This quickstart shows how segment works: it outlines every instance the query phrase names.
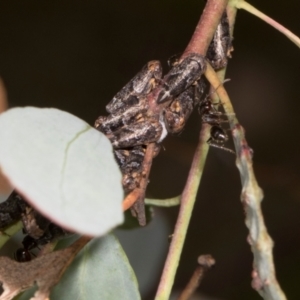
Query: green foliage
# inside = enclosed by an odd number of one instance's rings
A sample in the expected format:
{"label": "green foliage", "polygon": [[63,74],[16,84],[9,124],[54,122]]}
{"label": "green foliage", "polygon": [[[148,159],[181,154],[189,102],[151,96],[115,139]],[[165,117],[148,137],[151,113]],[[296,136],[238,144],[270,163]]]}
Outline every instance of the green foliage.
{"label": "green foliage", "polygon": [[105,136],[80,119],[68,113],[55,109],[42,109],[30,107],[11,109],[0,115],[0,128],[6,128],[0,131],[0,167],[15,188],[29,200],[31,204],[55,222],[73,231],[89,235],[98,236],[102,235],[117,225],[123,222],[123,215],[122,206],[123,192],[121,184],[121,174],[113,156],[111,144]]}
{"label": "green foliage", "polygon": [[[77,256],[67,270],[58,285],[54,287],[50,296],[51,300],[67,300],[82,299],[96,300],[100,299],[111,300],[119,299],[130,300],[136,300],[140,299],[136,278],[125,254],[117,239],[112,235],[108,235],[102,238],[95,239],[88,243]],[[18,300],[26,300],[33,296],[35,290],[31,289],[22,295]],[[61,242],[59,246],[71,244],[74,239],[74,237]]]}
{"label": "green foliage", "polygon": [[77,299],[99,299],[99,294],[104,299],[110,300],[118,299],[131,300],[140,299],[136,278],[133,272],[126,256],[121,246],[115,237],[110,234],[102,238],[94,239],[84,247],[78,256],[74,260],[63,276],[59,284],[53,290],[51,294],[51,299],[56,300],[62,299],[66,300]]}

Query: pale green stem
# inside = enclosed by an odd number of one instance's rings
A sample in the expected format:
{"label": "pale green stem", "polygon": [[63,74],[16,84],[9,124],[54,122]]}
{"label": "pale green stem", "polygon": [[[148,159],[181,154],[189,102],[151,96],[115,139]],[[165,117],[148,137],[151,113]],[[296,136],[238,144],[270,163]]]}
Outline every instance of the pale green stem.
{"label": "pale green stem", "polygon": [[289,30],[274,20],[258,10],[254,7],[245,1],[241,0],[233,0],[230,4],[235,6],[235,7],[239,9],[243,9],[256,16],[264,21],[282,33],[295,44],[300,48],[300,38],[293,33]]}
{"label": "pale green stem", "polygon": [[145,204],[148,205],[162,207],[169,207],[176,206],[180,204],[181,196],[180,194],[179,196],[171,198],[165,199],[152,199],[146,198],[145,200]]}
{"label": "pale green stem", "polygon": [[[192,164],[184,190],[182,194],[180,209],[173,236],[157,292],[155,300],[165,300],[169,299],[175,276],[178,266],[186,235],[197,193],[208,151],[208,145],[206,141],[209,139],[210,133],[210,126],[204,124],[200,133],[200,137],[198,145],[195,152]],[[194,33],[183,55],[190,53],[198,53],[203,55],[207,50],[210,42],[229,0],[208,0]]]}
{"label": "pale green stem", "polygon": [[226,113],[231,127],[237,156],[236,164],[240,173],[242,184],[241,200],[244,208],[246,217],[245,222],[249,230],[249,234],[248,241],[251,247],[254,257],[252,277],[252,287],[266,300],[286,300],[286,297],[279,285],[276,278],[272,252],[273,246],[273,242],[266,228],[260,204],[263,198],[263,193],[256,180],[252,164],[252,151],[249,147],[245,138],[244,130],[237,120],[231,103],[227,93],[216,74],[212,67],[208,66],[205,75],[213,87],[215,88]]}
{"label": "pale green stem", "polygon": [[2,248],[5,243],[15,234],[21,229],[23,225],[21,221],[18,222],[11,225],[3,232],[1,232],[0,239],[0,248]]}
{"label": "pale green stem", "polygon": [[209,126],[204,125],[200,133],[200,141],[195,152],[192,164],[184,190],[182,194],[180,209],[168,255],[155,299],[156,300],[164,300],[169,299],[180,257],[183,247],[189,223],[192,213],[197,194],[199,184],[201,179],[206,158],[208,151],[208,145],[206,142],[209,137]]}

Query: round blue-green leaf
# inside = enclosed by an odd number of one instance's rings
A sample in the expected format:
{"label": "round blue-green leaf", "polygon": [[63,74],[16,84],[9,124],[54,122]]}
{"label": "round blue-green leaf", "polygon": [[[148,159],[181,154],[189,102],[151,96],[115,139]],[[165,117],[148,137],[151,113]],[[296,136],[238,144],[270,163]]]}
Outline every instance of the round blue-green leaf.
{"label": "round blue-green leaf", "polygon": [[51,300],[80,300],[97,300],[101,299],[110,300],[120,299],[125,300],[136,300],[140,299],[136,278],[133,271],[123,250],[117,239],[112,234],[107,236],[90,241],[81,251],[69,267],[58,284],[52,291],[50,297]]}
{"label": "round blue-green leaf", "polygon": [[11,109],[0,115],[0,168],[11,183],[33,206],[56,223],[70,230],[93,236],[98,236],[102,235],[123,221],[122,203],[123,193],[121,182],[121,174],[113,156],[112,147],[109,141],[105,136],[82,120],[68,113],[53,108],[43,109],[31,107]]}

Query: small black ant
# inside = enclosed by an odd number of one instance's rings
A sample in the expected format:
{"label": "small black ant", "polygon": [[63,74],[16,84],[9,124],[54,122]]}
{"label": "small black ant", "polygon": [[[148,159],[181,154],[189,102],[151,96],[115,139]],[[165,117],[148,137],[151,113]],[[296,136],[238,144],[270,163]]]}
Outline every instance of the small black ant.
{"label": "small black ant", "polygon": [[27,262],[32,260],[32,255],[36,256],[34,254],[29,251],[31,250],[38,247],[38,243],[37,240],[28,235],[22,240],[23,248],[19,248],[14,254],[14,257],[16,261],[21,262]]}
{"label": "small black ant", "polygon": [[36,256],[30,251],[41,246],[45,245],[50,242],[57,238],[70,234],[70,233],[58,226],[51,222],[47,229],[42,236],[36,239],[30,236],[31,235],[26,235],[22,242],[24,248],[20,248],[14,253],[14,257],[16,261],[21,262],[27,262],[32,260],[32,256]]}
{"label": "small black ant", "polygon": [[224,146],[225,142],[228,140],[228,136],[225,131],[221,126],[221,124],[229,121],[221,118],[223,114],[214,107],[220,103],[212,103],[212,102],[209,96],[200,101],[199,108],[199,112],[201,116],[202,122],[211,125],[210,136],[207,142],[210,146],[217,148],[222,149],[231,153],[235,154],[234,151]]}

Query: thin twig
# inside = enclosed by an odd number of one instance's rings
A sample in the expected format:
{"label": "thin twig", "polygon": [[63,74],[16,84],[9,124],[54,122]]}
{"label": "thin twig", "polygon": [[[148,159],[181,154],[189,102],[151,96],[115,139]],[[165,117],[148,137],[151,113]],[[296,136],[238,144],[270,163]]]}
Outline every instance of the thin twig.
{"label": "thin twig", "polygon": [[233,0],[231,4],[235,6],[235,7],[239,9],[243,9],[261,19],[276,29],[283,34],[289,39],[296,45],[300,48],[300,38],[283,26],[276,21],[260,11],[245,1],[241,0]]}
{"label": "thin twig", "polygon": [[169,299],[170,294],[179,262],[189,223],[196,198],[197,193],[208,151],[208,145],[206,142],[209,136],[209,126],[204,125],[200,133],[198,145],[195,152],[192,164],[182,196],[181,201],[180,209],[174,232],[162,275],[155,300]]}
{"label": "thin twig", "polygon": [[177,300],[188,300],[194,293],[200,284],[205,274],[211,267],[215,265],[215,259],[210,255],[203,255],[199,256],[197,261],[199,265],[196,268],[190,280],[185,288]]}
{"label": "thin twig", "polygon": [[248,241],[254,256],[254,260],[252,278],[253,276],[252,287],[265,299],[285,300],[286,298],[277,281],[275,273],[275,269],[272,254],[273,242],[267,231],[264,221],[260,204],[263,198],[263,193],[256,180],[252,165],[252,151],[249,147],[245,138],[244,130],[237,120],[227,92],[221,84],[214,70],[208,66],[205,75],[211,84],[215,88],[226,113],[231,127],[237,156],[236,164],[240,172],[241,179],[243,188],[242,189],[241,200],[243,204],[246,215],[246,225],[249,230],[249,236]]}
{"label": "thin twig", "polygon": [[134,203],[140,199],[144,199],[145,195],[145,192],[148,182],[149,175],[152,163],[154,151],[156,146],[155,143],[152,143],[147,146],[142,168],[142,172],[143,176],[140,182],[140,187],[134,190],[124,199],[123,204],[123,209],[124,211],[130,208]]}
{"label": "thin twig", "polygon": [[184,57],[190,53],[198,53],[202,55],[205,55],[207,51],[209,45],[215,32],[220,21],[222,15],[227,5],[228,0],[209,0],[206,5],[190,41],[185,50],[182,57]]}
{"label": "thin twig", "polygon": [[[200,133],[199,142],[195,152],[192,164],[184,190],[182,194],[180,209],[174,232],[160,282],[155,299],[156,300],[162,300],[169,299],[176,272],[179,262],[189,223],[194,205],[208,151],[208,146],[206,142],[209,136],[209,126],[204,124]],[[227,0],[208,0],[205,8],[192,38],[184,53],[183,57],[189,53],[198,53],[204,55],[212,38],[215,31],[228,2]]]}
{"label": "thin twig", "polygon": [[[195,152],[192,164],[183,193],[182,194],[180,209],[169,251],[156,295],[155,300],[162,300],[169,299],[175,276],[182,250],[195,201],[203,170],[208,150],[208,146],[206,142],[209,137],[209,126],[204,124],[200,133],[199,139],[199,143]],[[228,2],[227,0],[208,0],[205,8],[194,33],[189,44],[184,52],[183,57],[189,53],[198,53],[204,55],[206,51]]]}
{"label": "thin twig", "polygon": [[241,179],[243,188],[242,189],[241,199],[246,215],[245,223],[249,230],[249,234],[248,241],[254,256],[253,270],[254,268],[252,286],[265,300],[269,299],[284,300],[286,297],[279,285],[276,278],[272,252],[273,246],[273,242],[267,231],[264,221],[260,203],[263,198],[263,193],[256,180],[253,169],[252,162],[252,151],[249,147],[245,138],[244,130],[241,125],[236,125],[232,132],[237,154],[236,164],[240,172]]}
{"label": "thin twig", "polygon": [[165,199],[152,199],[146,198],[145,200],[145,204],[148,205],[156,206],[161,207],[170,207],[179,205],[181,200],[181,195],[179,195],[179,196],[171,198]]}
{"label": "thin twig", "polygon": [[4,112],[7,108],[8,104],[7,98],[7,94],[5,86],[3,82],[2,78],[0,78],[0,113]]}
{"label": "thin twig", "polygon": [[[7,94],[5,86],[3,81],[1,77],[0,79],[0,113],[1,113],[8,109],[6,108],[8,107]],[[12,188],[9,182],[6,177],[2,174],[1,169],[0,171],[0,192],[3,194],[8,194],[11,190]]]}

